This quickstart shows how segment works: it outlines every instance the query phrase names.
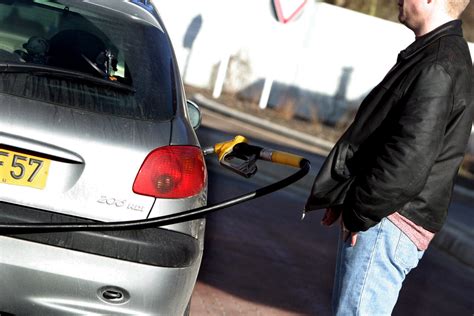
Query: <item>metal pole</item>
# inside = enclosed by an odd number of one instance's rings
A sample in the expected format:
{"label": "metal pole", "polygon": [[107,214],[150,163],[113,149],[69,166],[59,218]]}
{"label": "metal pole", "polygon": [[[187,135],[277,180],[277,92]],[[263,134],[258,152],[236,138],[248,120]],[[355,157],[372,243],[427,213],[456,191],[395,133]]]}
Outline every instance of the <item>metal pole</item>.
{"label": "metal pole", "polygon": [[212,98],[217,98],[221,95],[223,88],[224,83],[230,58],[230,54],[227,53],[221,60],[219,65],[218,72],[215,83],[212,96],[214,97]]}
{"label": "metal pole", "polygon": [[264,109],[267,107],[273,82],[273,78],[272,76],[268,76],[265,80],[264,82],[264,86],[262,90],[262,92],[259,103],[259,107],[260,109]]}

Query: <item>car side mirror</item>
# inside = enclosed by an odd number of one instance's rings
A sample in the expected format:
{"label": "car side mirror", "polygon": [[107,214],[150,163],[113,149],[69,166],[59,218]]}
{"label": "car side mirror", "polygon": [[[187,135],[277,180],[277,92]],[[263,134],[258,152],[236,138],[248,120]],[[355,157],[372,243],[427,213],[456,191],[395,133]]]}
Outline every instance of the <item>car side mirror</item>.
{"label": "car side mirror", "polygon": [[196,130],[200,127],[202,119],[202,116],[201,111],[198,105],[194,102],[190,100],[187,100],[187,108],[189,120],[194,130]]}

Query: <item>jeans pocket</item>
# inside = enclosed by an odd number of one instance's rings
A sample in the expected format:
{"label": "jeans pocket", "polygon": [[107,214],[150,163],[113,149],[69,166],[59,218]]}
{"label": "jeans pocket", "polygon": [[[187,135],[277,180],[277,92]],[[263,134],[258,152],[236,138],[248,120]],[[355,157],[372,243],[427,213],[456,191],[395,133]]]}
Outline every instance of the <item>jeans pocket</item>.
{"label": "jeans pocket", "polygon": [[400,232],[398,242],[395,251],[394,258],[397,264],[402,268],[408,273],[409,271],[417,266],[423,252],[418,250],[415,244],[402,232]]}

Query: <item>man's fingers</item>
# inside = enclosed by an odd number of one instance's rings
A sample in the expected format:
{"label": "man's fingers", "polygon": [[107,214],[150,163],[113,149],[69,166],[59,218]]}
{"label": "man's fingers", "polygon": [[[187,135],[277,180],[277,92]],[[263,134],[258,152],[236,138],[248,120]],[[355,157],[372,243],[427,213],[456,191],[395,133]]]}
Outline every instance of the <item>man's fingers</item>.
{"label": "man's fingers", "polygon": [[356,245],[357,241],[358,234],[355,232],[351,232],[351,246],[354,247]]}
{"label": "man's fingers", "polygon": [[358,234],[357,232],[353,232],[349,231],[342,223],[343,236],[343,240],[346,242],[350,239],[350,244],[352,247],[356,245],[358,236]]}

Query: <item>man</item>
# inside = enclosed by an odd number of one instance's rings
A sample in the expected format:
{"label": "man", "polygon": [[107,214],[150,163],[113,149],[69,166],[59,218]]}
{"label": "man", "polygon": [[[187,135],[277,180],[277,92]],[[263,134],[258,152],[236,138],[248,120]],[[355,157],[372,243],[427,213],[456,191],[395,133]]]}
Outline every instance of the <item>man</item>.
{"label": "man", "polygon": [[463,38],[460,17],[470,0],[398,0],[400,22],[413,31],[416,37],[415,41],[399,54],[397,62],[378,86],[374,88],[361,105],[354,121],[329,154],[316,179],[304,210],[327,209],[321,224],[329,225],[342,217],[342,228],[336,268],[333,298],[333,310],[336,315],[391,315],[405,277],[417,264],[435,233],[440,230],[446,218],[455,176],[462,160],[471,129],[473,116],[471,75],[472,63],[467,45]]}

